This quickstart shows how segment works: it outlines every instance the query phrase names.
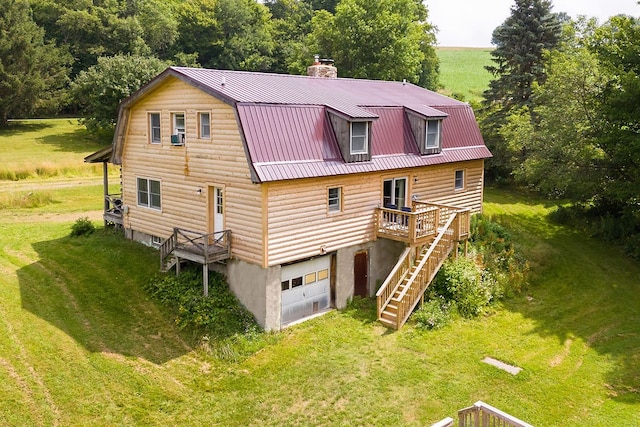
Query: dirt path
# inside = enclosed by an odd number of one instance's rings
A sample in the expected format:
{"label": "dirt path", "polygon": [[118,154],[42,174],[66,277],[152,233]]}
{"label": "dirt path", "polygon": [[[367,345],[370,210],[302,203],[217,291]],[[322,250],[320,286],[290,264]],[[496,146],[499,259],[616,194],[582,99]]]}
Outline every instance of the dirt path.
{"label": "dirt path", "polygon": [[43,180],[32,180],[10,181],[0,181],[0,193],[5,192],[18,192],[40,190],[48,190],[84,186],[102,185],[103,179],[101,176],[89,176],[87,177],[75,177],[55,178]]}

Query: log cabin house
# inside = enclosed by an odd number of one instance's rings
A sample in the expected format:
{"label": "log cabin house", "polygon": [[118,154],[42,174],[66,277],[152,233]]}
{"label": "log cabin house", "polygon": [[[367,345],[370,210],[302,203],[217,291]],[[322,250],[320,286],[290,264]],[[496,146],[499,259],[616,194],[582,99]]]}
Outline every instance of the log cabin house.
{"label": "log cabin house", "polygon": [[[334,307],[343,308],[351,297],[377,295],[379,320],[394,329],[402,326],[447,255],[468,235],[470,213],[481,211],[483,196],[483,161],[491,155],[483,142],[471,106],[408,83],[338,78],[332,63],[315,61],[306,76],[170,67],[121,103],[113,146],[86,157],[87,162],[105,162],[105,222],[122,226],[127,237],[159,248],[162,268],[180,267],[180,259],[202,263],[206,279],[209,269],[224,272],[231,289],[265,329],[277,329]],[[121,194],[108,194],[106,161],[121,166]]]}

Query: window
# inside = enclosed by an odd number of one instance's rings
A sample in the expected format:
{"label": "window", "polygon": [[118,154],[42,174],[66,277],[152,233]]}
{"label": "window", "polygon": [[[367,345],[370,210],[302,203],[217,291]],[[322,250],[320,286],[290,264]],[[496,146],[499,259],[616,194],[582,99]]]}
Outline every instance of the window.
{"label": "window", "polygon": [[185,117],[184,113],[172,113],[172,124],[173,128],[172,135],[172,144],[185,144]]}
{"label": "window", "polygon": [[210,130],[210,113],[199,113],[199,135],[201,139],[210,139],[211,135]]}
{"label": "window", "polygon": [[137,181],[138,206],[148,207],[159,210],[161,209],[161,200],[160,181],[142,178],[138,178]]}
{"label": "window", "polygon": [[464,187],[464,170],[456,170],[455,173],[455,187],[454,187],[456,190],[465,188]]}
{"label": "window", "polygon": [[368,151],[368,122],[351,122],[350,154],[366,154]]}
{"label": "window", "polygon": [[441,120],[427,120],[426,131],[425,149],[440,148],[440,134]]}
{"label": "window", "polygon": [[160,113],[149,113],[149,139],[150,143],[158,144],[161,143],[161,132],[160,117]]}
{"label": "window", "polygon": [[164,240],[160,237],[154,235],[152,236],[151,237],[151,241],[152,245],[156,246],[160,246],[162,244],[162,240]]}
{"label": "window", "polygon": [[216,187],[215,195],[216,199],[216,213],[219,214],[223,214],[223,200],[224,202],[223,196],[223,192],[222,188],[220,188]]}
{"label": "window", "polygon": [[396,209],[401,209],[402,207],[406,207],[407,197],[407,177],[402,178],[396,178],[384,180],[383,185],[383,207],[390,207]]}
{"label": "window", "polygon": [[336,187],[334,188],[328,188],[328,208],[329,212],[339,212],[341,209],[341,187]]}

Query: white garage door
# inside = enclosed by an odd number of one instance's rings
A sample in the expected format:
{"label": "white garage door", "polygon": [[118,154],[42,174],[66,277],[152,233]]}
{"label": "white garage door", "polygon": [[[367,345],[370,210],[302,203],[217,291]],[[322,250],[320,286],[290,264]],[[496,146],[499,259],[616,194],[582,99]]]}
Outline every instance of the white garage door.
{"label": "white garage door", "polygon": [[330,280],[329,276],[330,264],[330,255],[282,267],[281,274],[282,297],[281,302],[282,312],[281,323],[286,324],[309,316],[329,308],[330,302]]}

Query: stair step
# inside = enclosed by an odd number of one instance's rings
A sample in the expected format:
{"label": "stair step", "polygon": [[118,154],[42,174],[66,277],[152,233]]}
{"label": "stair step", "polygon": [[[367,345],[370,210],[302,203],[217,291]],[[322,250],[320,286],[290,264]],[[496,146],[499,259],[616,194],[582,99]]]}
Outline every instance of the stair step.
{"label": "stair step", "polygon": [[380,318],[379,321],[386,326],[393,329],[397,329],[397,327],[396,323],[383,318]]}

